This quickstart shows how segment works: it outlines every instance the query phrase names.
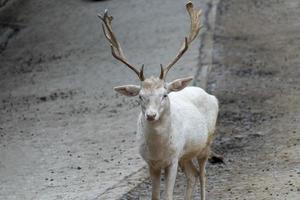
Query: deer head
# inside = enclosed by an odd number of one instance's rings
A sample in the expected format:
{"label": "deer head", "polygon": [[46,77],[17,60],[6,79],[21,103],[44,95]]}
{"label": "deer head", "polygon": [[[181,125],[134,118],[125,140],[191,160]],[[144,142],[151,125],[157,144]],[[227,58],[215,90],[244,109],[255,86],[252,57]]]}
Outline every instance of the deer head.
{"label": "deer head", "polygon": [[145,78],[143,73],[144,65],[139,70],[128,62],[118,41],[112,29],[112,23],[113,17],[109,15],[107,10],[105,10],[104,15],[97,15],[103,21],[102,26],[104,34],[110,44],[112,54],[116,59],[120,61],[132,70],[138,77],[141,82],[141,85],[126,85],[115,87],[114,90],[122,94],[130,97],[139,95],[139,99],[143,114],[146,120],[153,122],[157,121],[164,112],[168,110],[169,104],[168,93],[173,92],[179,91],[186,87],[193,78],[191,77],[183,78],[175,80],[169,83],[166,83],[165,80],[168,72],[187,50],[191,42],[195,39],[199,32],[201,28],[200,24],[200,20],[201,10],[195,9],[192,4],[193,3],[189,2],[186,4],[186,8],[189,14],[190,18],[190,31],[188,37],[185,37],[180,49],[175,57],[166,66],[160,65],[161,71],[158,77]]}

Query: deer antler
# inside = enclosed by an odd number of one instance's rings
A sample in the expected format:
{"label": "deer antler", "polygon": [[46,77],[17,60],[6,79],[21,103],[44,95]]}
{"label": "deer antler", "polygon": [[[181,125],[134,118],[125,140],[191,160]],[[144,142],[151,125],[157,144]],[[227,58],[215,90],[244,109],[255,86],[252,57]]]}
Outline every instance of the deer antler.
{"label": "deer antler", "polygon": [[132,70],[136,73],[140,80],[142,81],[144,80],[143,69],[143,65],[140,71],[138,71],[135,67],[128,63],[127,59],[124,54],[120,45],[114,33],[113,32],[111,23],[113,19],[113,17],[108,15],[108,10],[106,9],[103,16],[102,17],[99,13],[98,16],[103,22],[102,26],[105,37],[106,37],[110,44],[111,48],[112,55],[118,60],[125,64],[126,65]]}
{"label": "deer antler", "polygon": [[182,56],[185,53],[189,46],[191,42],[195,39],[199,32],[201,28],[200,23],[201,10],[197,9],[194,9],[193,4],[192,2],[188,2],[186,5],[186,8],[189,14],[191,22],[190,28],[190,32],[188,37],[185,37],[184,41],[179,51],[173,60],[170,62],[164,67],[163,68],[161,64],[161,68],[160,79],[165,79],[168,72],[172,67]]}

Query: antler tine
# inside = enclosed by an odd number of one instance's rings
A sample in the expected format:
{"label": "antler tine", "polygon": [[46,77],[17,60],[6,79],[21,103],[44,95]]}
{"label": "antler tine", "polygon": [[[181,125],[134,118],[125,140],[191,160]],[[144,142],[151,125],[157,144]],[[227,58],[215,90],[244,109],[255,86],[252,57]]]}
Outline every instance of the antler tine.
{"label": "antler tine", "polygon": [[163,77],[161,74],[160,77],[161,79],[165,79],[168,72],[172,67],[182,56],[187,50],[191,42],[195,39],[199,32],[201,28],[200,23],[201,10],[197,9],[194,9],[193,3],[191,2],[189,2],[186,4],[186,8],[189,14],[191,23],[190,26],[190,32],[188,37],[185,37],[185,39],[174,59],[166,65],[163,69]]}
{"label": "antler tine", "polygon": [[113,32],[111,23],[113,19],[113,17],[108,15],[108,10],[106,9],[103,16],[102,17],[99,13],[98,16],[103,22],[102,27],[105,36],[109,42],[111,47],[112,56],[126,65],[132,70],[136,73],[140,80],[143,81],[144,79],[143,70],[143,66],[140,72],[135,67],[128,63],[127,59],[124,54],[122,49],[114,33]]}
{"label": "antler tine", "polygon": [[199,9],[194,9],[192,2],[188,2],[186,5],[186,8],[189,14],[191,20],[190,29],[190,33],[188,39],[188,43],[190,44],[196,37],[200,31],[201,27],[200,22],[200,17],[202,13],[203,12]]}

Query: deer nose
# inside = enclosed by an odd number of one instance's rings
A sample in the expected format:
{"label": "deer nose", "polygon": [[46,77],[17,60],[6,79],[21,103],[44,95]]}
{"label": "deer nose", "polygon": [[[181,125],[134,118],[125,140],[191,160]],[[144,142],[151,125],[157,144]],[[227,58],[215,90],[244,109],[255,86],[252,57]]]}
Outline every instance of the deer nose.
{"label": "deer nose", "polygon": [[154,121],[156,116],[156,114],[154,113],[150,113],[152,114],[146,114],[146,117],[148,121]]}

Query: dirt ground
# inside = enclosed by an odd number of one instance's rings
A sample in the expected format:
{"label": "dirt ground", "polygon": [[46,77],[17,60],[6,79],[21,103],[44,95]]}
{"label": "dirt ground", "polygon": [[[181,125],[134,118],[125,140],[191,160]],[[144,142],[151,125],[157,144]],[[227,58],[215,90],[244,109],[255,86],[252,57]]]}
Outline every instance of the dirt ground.
{"label": "dirt ground", "polygon": [[[214,41],[213,67],[209,79],[208,90],[217,96],[220,102],[220,110],[217,135],[213,149],[225,155],[225,165],[217,164],[207,164],[207,183],[208,199],[238,200],[300,200],[300,77],[300,23],[300,2],[296,0],[221,0],[218,8]],[[123,196],[122,200],[131,199],[150,199],[150,192],[151,188],[150,181],[146,180],[129,193]],[[185,176],[179,172],[175,189],[175,199],[183,199],[185,183]],[[200,199],[198,190],[195,194],[195,199]]]}
{"label": "dirt ground", "polygon": [[[146,67],[146,75],[159,73],[159,63],[165,63],[175,54],[188,27],[186,14],[182,5],[185,1],[164,0],[164,2],[156,0],[97,1],[81,0],[76,1],[10,0],[0,11],[0,34],[8,38],[0,47],[0,199],[10,200],[31,199],[101,199],[101,195],[118,185],[122,181],[143,168],[145,164],[138,155],[135,140],[135,128],[136,118],[139,108],[136,100],[118,96],[113,92],[112,87],[120,84],[137,83],[133,74],[123,66],[113,60],[108,50],[108,46],[102,34],[96,13],[108,7],[115,16],[114,27],[129,59],[139,66],[144,63]],[[300,2],[296,0],[221,0],[218,6],[214,37],[213,56],[213,66],[208,81],[208,90],[217,96],[220,102],[220,110],[217,137],[213,148],[218,152],[224,154],[226,165],[216,164],[207,164],[208,199],[298,200],[300,195],[300,78],[300,23]],[[169,74],[169,79],[194,74],[198,75],[196,85],[202,85],[198,67],[199,57],[201,66],[207,65],[208,60],[198,55],[197,46],[201,46],[199,40],[178,64],[175,70]],[[131,179],[131,185],[140,184],[120,199],[150,199],[150,180],[141,183],[139,176]],[[180,171],[175,190],[175,199],[182,199],[185,182],[184,175]],[[208,1],[197,1],[205,11],[211,6]],[[195,193],[195,199],[199,199],[199,193]]]}

